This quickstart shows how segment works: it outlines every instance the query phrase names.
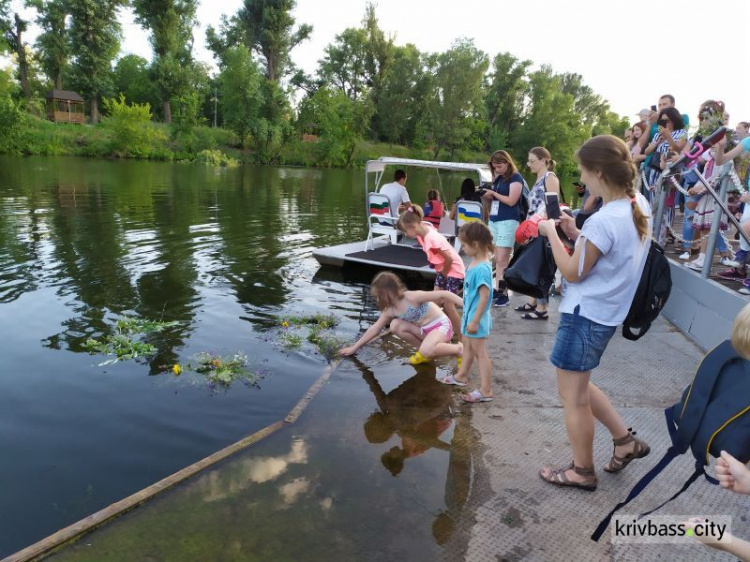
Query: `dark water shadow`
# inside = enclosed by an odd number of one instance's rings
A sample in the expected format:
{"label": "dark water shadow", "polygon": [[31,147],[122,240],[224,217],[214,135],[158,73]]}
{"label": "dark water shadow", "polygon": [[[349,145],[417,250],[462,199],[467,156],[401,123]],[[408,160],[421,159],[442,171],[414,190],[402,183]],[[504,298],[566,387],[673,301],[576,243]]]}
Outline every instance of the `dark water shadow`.
{"label": "dark water shadow", "polygon": [[424,365],[415,369],[372,349],[373,362],[368,354],[344,363],[295,424],[103,527],[53,555],[50,560],[179,560],[186,559],[269,560],[433,560],[442,556],[463,558],[474,519],[471,498],[481,486],[475,474],[482,464],[478,435],[471,425],[470,413],[458,413],[451,389],[436,381],[436,366]]}

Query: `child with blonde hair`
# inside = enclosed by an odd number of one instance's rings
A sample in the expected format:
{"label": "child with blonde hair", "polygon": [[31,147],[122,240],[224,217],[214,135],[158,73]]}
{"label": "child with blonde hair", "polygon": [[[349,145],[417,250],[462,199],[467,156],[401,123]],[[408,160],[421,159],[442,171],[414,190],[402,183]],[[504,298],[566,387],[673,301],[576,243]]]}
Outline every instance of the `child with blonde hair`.
{"label": "child with blonde hair", "polygon": [[489,228],[482,222],[471,222],[462,226],[458,234],[465,254],[473,259],[467,271],[464,283],[464,307],[461,326],[464,345],[463,361],[456,375],[449,375],[441,380],[444,384],[467,386],[474,358],[478,361],[480,376],[480,387],[463,396],[464,401],[472,403],[493,401],[494,395],[491,385],[491,361],[484,344],[492,329],[491,307],[493,287],[491,259],[494,251],[493,236]]}
{"label": "child with blonde hair", "polygon": [[[397,228],[405,233],[407,237],[417,239],[426,255],[429,263],[434,267],[436,274],[434,289],[449,291],[461,297],[465,274],[465,267],[462,259],[447,239],[434,228],[430,223],[423,221],[424,211],[417,205],[410,205],[400,217],[397,223]],[[460,333],[460,318],[455,308],[451,302],[447,301],[444,307],[445,313],[451,321],[454,333]]]}
{"label": "child with blonde hair", "polygon": [[390,321],[391,332],[419,349],[409,360],[410,364],[415,365],[443,356],[460,356],[464,347],[461,343],[450,344],[453,334],[451,322],[438,305],[449,302],[456,306],[462,306],[461,298],[447,291],[409,291],[395,273],[385,271],[377,274],[371,283],[371,291],[381,312],[380,317],[359,339],[354,345],[340,349],[339,354],[346,356],[351,355],[379,335]]}
{"label": "child with blonde hair", "polygon": [[[738,494],[750,495],[750,469],[744,464],[725,451],[721,451],[721,456],[717,459],[715,469],[716,477],[723,488]],[[735,319],[731,334],[731,344],[735,351],[746,360],[750,360],[750,303],[742,308]],[[720,538],[712,536],[707,537],[697,534],[692,535],[698,540],[715,549],[727,552],[741,560],[750,560],[750,542],[738,538],[727,532]],[[687,528],[694,529],[698,525],[706,521],[701,518],[693,517],[686,522]]]}

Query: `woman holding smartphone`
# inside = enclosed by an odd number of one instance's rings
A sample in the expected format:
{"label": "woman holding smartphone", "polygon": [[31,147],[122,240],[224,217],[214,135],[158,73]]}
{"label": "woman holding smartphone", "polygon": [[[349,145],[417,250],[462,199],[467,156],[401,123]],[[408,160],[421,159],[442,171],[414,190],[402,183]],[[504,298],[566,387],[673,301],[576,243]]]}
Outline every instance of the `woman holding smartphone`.
{"label": "woman holding smartphone", "polygon": [[[529,207],[528,216],[530,217],[536,214],[543,215],[546,210],[546,193],[555,193],[560,201],[560,183],[554,171],[556,163],[552,158],[550,153],[545,147],[536,147],[529,150],[527,164],[531,172],[535,174],[537,178],[529,193]],[[548,314],[547,309],[548,297],[537,299],[533,299],[514,310],[525,313],[520,318],[528,320],[548,320]]]}
{"label": "woman holding smartphone", "polygon": [[557,234],[555,220],[546,220],[539,223],[539,233],[549,238],[555,261],[567,284],[560,307],[560,319],[550,360],[556,368],[558,390],[563,406],[568,439],[572,450],[573,462],[558,469],[543,468],[540,477],[551,484],[594,491],[598,483],[593,459],[594,419],[598,419],[609,431],[613,439],[613,455],[603,470],[613,473],[620,472],[632,461],[646,456],[651,448],[631,432],[606,395],[590,381],[591,371],[599,365],[602,355],[618,326],[626,317],[640,280],[648,253],[651,225],[650,206],[644,197],[634,191],[635,168],[628,148],[622,140],[611,135],[602,135],[587,140],[576,153],[582,180],[590,190],[592,197],[603,197],[603,207],[585,222],[581,231],[577,231],[572,217],[561,215],[561,227],[569,238],[577,240],[571,257]]}

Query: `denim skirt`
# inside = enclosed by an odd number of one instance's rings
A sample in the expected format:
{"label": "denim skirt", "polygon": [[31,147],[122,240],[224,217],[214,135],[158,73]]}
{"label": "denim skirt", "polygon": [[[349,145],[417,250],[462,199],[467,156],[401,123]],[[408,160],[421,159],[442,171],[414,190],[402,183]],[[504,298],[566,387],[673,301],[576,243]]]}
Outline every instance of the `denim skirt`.
{"label": "denim skirt", "polygon": [[601,357],[617,328],[616,326],[607,326],[597,323],[579,315],[579,307],[575,308],[574,314],[564,313],[560,315],[554,346],[550,358],[551,363],[559,369],[576,372],[584,372],[591,371],[599,365]]}

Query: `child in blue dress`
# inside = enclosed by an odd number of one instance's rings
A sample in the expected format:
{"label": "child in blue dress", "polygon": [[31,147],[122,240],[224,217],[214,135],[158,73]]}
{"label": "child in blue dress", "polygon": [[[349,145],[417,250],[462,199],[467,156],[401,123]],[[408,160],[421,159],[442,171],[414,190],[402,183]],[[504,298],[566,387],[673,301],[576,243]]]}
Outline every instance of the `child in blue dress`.
{"label": "child in blue dress", "polygon": [[494,395],[491,385],[491,361],[485,346],[485,341],[489,335],[492,327],[491,308],[493,285],[492,267],[490,261],[494,252],[493,235],[485,224],[477,221],[468,223],[461,227],[459,236],[464,252],[474,260],[466,271],[463,291],[464,305],[461,328],[464,339],[463,360],[455,376],[449,375],[440,380],[445,384],[467,386],[474,358],[479,363],[480,387],[461,397],[464,401],[472,403],[493,401]]}

